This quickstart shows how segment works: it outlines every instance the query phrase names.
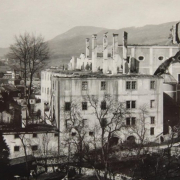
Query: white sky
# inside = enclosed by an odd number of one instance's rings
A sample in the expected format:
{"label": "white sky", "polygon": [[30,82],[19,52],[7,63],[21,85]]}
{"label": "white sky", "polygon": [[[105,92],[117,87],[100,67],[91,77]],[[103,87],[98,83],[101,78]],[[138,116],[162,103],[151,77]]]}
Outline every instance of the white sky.
{"label": "white sky", "polygon": [[180,21],[180,0],[0,0],[0,47],[7,47],[14,42],[14,36],[26,31],[32,33],[41,34],[48,40],[68,30],[73,27],[78,26],[94,26],[110,28],[117,29],[125,27],[136,26],[143,26],[149,24],[158,24],[173,21]]}

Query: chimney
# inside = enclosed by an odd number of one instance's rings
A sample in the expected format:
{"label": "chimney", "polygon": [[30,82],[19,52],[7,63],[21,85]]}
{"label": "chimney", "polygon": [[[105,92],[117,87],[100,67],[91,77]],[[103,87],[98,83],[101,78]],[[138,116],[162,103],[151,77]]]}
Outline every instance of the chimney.
{"label": "chimney", "polygon": [[113,34],[113,58],[114,60],[117,53],[118,55],[118,34]]}
{"label": "chimney", "polygon": [[108,59],[108,44],[107,33],[104,33],[103,40],[103,59]]}
{"label": "chimney", "polygon": [[94,34],[92,36],[92,71],[95,72],[97,71],[97,67],[96,63],[97,57],[97,36],[98,35]]}
{"label": "chimney", "polygon": [[86,58],[88,58],[90,54],[89,45],[89,38],[86,38]]}
{"label": "chimney", "polygon": [[95,52],[97,45],[97,34],[93,34],[92,37],[92,52]]}
{"label": "chimney", "polygon": [[128,33],[124,31],[123,36],[123,74],[127,73],[126,72],[126,68],[127,58],[127,45]]}

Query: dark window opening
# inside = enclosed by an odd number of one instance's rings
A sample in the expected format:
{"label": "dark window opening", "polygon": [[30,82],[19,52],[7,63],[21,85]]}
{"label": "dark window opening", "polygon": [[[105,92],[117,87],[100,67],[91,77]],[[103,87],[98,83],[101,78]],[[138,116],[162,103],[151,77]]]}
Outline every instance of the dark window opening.
{"label": "dark window opening", "polygon": [[130,103],[130,101],[126,101],[126,108],[129,109],[131,108]]}
{"label": "dark window opening", "polygon": [[126,108],[128,109],[132,108],[136,108],[136,101],[126,101]]}
{"label": "dark window opening", "polygon": [[101,104],[101,110],[106,110],[106,101],[102,101]]}
{"label": "dark window opening", "polygon": [[32,147],[32,151],[34,151],[38,150],[38,146],[37,145],[33,145]]}
{"label": "dark window opening", "polygon": [[106,83],[107,82],[103,81],[101,83],[101,90],[106,90]]}
{"label": "dark window opening", "polygon": [[130,118],[126,118],[126,125],[130,125]]}
{"label": "dark window opening", "polygon": [[180,74],[178,74],[178,82],[180,85]]}
{"label": "dark window opening", "polygon": [[54,133],[54,136],[57,137],[58,137],[59,134],[58,133]]}
{"label": "dark window opening", "polygon": [[89,136],[93,136],[94,134],[94,132],[90,131],[89,134]]}
{"label": "dark window opening", "polygon": [[129,90],[133,90],[137,89],[137,82],[135,81],[126,81],[126,89]]}
{"label": "dark window opening", "polygon": [[14,146],[14,151],[16,151],[16,152],[20,150],[20,147],[18,146]]}
{"label": "dark window opening", "polygon": [[126,125],[128,126],[137,124],[136,123],[136,118],[134,117],[130,117],[132,118],[126,118]]}
{"label": "dark window opening", "polygon": [[155,124],[155,117],[151,117],[151,124]]}
{"label": "dark window opening", "polygon": [[158,60],[162,61],[164,58],[163,56],[160,56],[159,55]]}
{"label": "dark window opening", "polygon": [[155,89],[155,81],[150,81],[150,89]]}
{"label": "dark window opening", "polygon": [[137,124],[135,122],[136,118],[134,117],[132,117],[131,119],[132,123],[131,121],[132,125],[133,125]]}
{"label": "dark window opening", "polygon": [[71,136],[72,134],[72,136],[76,136],[76,132],[72,132]]}
{"label": "dark window opening", "polygon": [[19,134],[15,134],[14,137],[15,139],[19,138]]}
{"label": "dark window opening", "polygon": [[82,110],[87,110],[87,102],[82,102]]}
{"label": "dark window opening", "polygon": [[144,56],[139,56],[138,59],[139,60],[141,61],[145,59]]}
{"label": "dark window opening", "polygon": [[151,127],[150,130],[150,135],[154,135],[154,127]]}
{"label": "dark window opening", "polygon": [[33,138],[37,138],[37,134],[35,133],[33,133]]}
{"label": "dark window opening", "polygon": [[70,111],[71,107],[71,103],[69,102],[65,102],[65,111]]}
{"label": "dark window opening", "polygon": [[131,81],[127,81],[126,84],[126,89],[129,89],[127,90],[131,89]]}
{"label": "dark window opening", "polygon": [[132,107],[130,108],[136,108],[136,101],[132,101],[131,104],[132,102]]}

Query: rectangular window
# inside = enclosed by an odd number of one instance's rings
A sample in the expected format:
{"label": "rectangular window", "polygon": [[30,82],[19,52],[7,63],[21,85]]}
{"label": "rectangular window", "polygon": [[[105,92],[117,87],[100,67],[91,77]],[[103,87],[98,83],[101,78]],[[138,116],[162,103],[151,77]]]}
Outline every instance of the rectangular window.
{"label": "rectangular window", "polygon": [[136,124],[136,121],[135,123],[136,119],[137,118],[133,117],[131,119],[131,124],[134,125]]}
{"label": "rectangular window", "polygon": [[101,90],[106,90],[106,82],[105,81],[101,81]]}
{"label": "rectangular window", "polygon": [[35,133],[33,133],[33,138],[37,138],[37,134]]}
{"label": "rectangular window", "polygon": [[131,89],[131,81],[127,81],[126,84],[126,89],[129,90]]}
{"label": "rectangular window", "polygon": [[126,101],[126,108],[129,109],[131,108],[130,102],[132,101]]}
{"label": "rectangular window", "polygon": [[82,110],[87,110],[87,102],[82,102]]}
{"label": "rectangular window", "polygon": [[137,89],[137,82],[135,81],[126,81],[126,89],[129,90],[133,90]]}
{"label": "rectangular window", "polygon": [[88,82],[87,81],[83,81],[82,84],[82,90],[87,90],[88,88]]}
{"label": "rectangular window", "polygon": [[71,103],[69,102],[65,102],[65,111],[70,111],[71,109]]}
{"label": "rectangular window", "polygon": [[90,131],[89,134],[89,136],[93,136],[94,132],[92,131]]}
{"label": "rectangular window", "polygon": [[135,90],[136,88],[136,81],[132,81],[132,89]]}
{"label": "rectangular window", "polygon": [[15,139],[19,138],[19,134],[15,134],[14,137]]}
{"label": "rectangular window", "polygon": [[101,110],[106,110],[106,101],[102,101],[101,104]]}
{"label": "rectangular window", "polygon": [[72,136],[76,136],[76,132],[72,132],[71,136],[72,134]]}
{"label": "rectangular window", "polygon": [[126,125],[128,125],[129,127],[130,123],[130,118],[126,118]]}
{"label": "rectangular window", "polygon": [[132,108],[136,108],[136,101],[126,101],[126,108],[128,109]]}
{"label": "rectangular window", "polygon": [[155,89],[155,81],[150,81],[150,89]]}
{"label": "rectangular window", "polygon": [[151,100],[150,103],[150,108],[155,108],[155,100]]}
{"label": "rectangular window", "polygon": [[59,134],[58,133],[54,133],[54,137],[58,137]]}
{"label": "rectangular window", "polygon": [[33,145],[32,147],[32,151],[37,151],[38,149],[38,145]]}
{"label": "rectangular window", "polygon": [[150,130],[150,135],[154,135],[154,127],[151,127]]}
{"label": "rectangular window", "polygon": [[49,95],[49,88],[47,88],[47,95]]}
{"label": "rectangular window", "polygon": [[131,108],[136,108],[136,101],[131,101]]}
{"label": "rectangular window", "polygon": [[150,117],[151,119],[151,124],[155,124],[155,117]]}
{"label": "rectangular window", "polygon": [[178,74],[178,82],[180,85],[180,74]]}
{"label": "rectangular window", "polygon": [[14,151],[16,152],[20,150],[20,147],[18,146],[14,146]]}
{"label": "rectangular window", "polygon": [[136,123],[136,121],[135,123],[136,119],[135,117],[128,118],[130,117],[126,118],[126,125],[128,126],[137,124]]}

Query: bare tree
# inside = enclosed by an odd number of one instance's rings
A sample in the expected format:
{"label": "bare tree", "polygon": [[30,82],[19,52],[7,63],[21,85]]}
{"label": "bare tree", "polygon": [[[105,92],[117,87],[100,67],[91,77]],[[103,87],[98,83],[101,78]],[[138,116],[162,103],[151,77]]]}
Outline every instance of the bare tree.
{"label": "bare tree", "polygon": [[70,160],[70,149],[72,149],[73,148],[69,146],[71,146],[75,147],[75,152],[73,152],[76,158],[77,158],[79,170],[79,174],[81,174],[81,170],[83,158],[83,153],[85,138],[87,134],[88,130],[88,127],[81,113],[81,105],[79,102],[75,102],[75,101],[71,103],[71,107],[70,111],[66,112],[65,116],[66,122],[66,128],[64,134],[67,134],[66,139],[63,140],[65,141],[68,148],[68,163]]}
{"label": "bare tree", "polygon": [[6,55],[9,59],[14,61],[14,65],[13,68],[21,72],[21,77],[22,75],[24,79],[25,91],[25,95],[26,97],[27,79],[28,77],[30,81],[30,82],[27,95],[28,108],[30,109],[30,104],[29,100],[32,93],[32,83],[35,73],[39,72],[45,64],[45,59],[46,61],[49,57],[49,51],[48,46],[46,42],[44,42],[44,38],[40,35],[39,36],[35,36],[34,34],[25,33],[21,35],[15,37],[15,42],[14,44],[10,46],[10,52]]}
{"label": "bare tree", "polygon": [[99,132],[98,133],[100,142],[96,142],[96,145],[100,147],[101,149],[101,162],[104,167],[104,179],[106,180],[107,179],[107,175],[111,172],[110,163],[110,149],[112,140],[116,135],[116,138],[124,127],[125,127],[124,123],[126,116],[130,114],[129,113],[126,108],[124,104],[124,103],[118,101],[117,97],[114,97],[110,95],[106,94],[103,95],[102,99],[101,99],[96,96],[92,95],[92,96],[88,95],[85,97],[89,104],[92,109],[92,115],[93,113],[97,122],[96,126],[100,127],[99,128]]}
{"label": "bare tree", "polygon": [[[134,135],[138,138],[137,141],[138,144],[134,145],[136,146],[132,146],[133,144],[133,142],[131,142],[127,145],[131,145],[130,150],[137,150],[137,157],[138,155],[138,158],[141,153],[142,149],[143,149],[145,144],[148,142],[147,136],[146,132],[147,134],[148,129],[146,119],[148,115],[148,112],[146,104],[145,104],[141,106],[140,106],[138,110],[140,112],[136,114],[140,117],[138,118],[137,118],[135,123],[133,125],[127,126],[127,132],[130,134]],[[132,115],[133,114],[130,114],[130,118]]]}
{"label": "bare tree", "polygon": [[25,157],[26,169],[26,175],[28,180],[29,180],[29,172],[28,157],[28,149],[31,148],[31,140],[28,138],[27,138],[25,133],[21,134],[19,133],[18,135],[22,145]]}

